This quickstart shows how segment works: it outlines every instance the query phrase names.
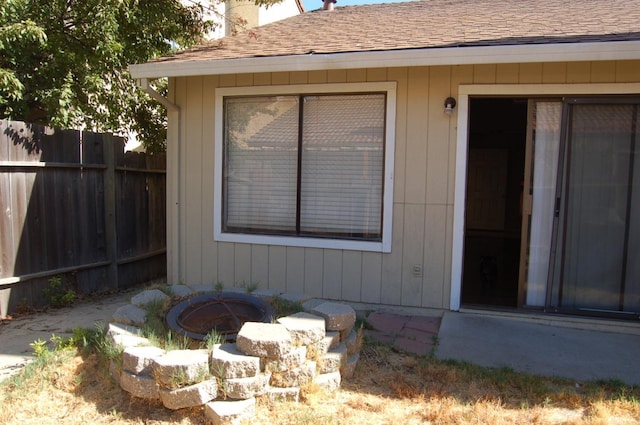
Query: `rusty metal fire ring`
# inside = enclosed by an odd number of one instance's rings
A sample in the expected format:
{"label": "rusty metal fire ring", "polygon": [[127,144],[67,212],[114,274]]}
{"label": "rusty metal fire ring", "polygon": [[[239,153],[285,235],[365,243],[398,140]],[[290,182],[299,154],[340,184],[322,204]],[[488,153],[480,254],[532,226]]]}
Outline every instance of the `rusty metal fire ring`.
{"label": "rusty metal fire ring", "polygon": [[179,303],[167,313],[166,320],[169,328],[173,331],[197,340],[203,340],[213,329],[228,342],[234,341],[240,329],[245,322],[271,322],[275,316],[275,312],[272,306],[262,299],[249,295],[237,293],[222,292],[196,296]]}

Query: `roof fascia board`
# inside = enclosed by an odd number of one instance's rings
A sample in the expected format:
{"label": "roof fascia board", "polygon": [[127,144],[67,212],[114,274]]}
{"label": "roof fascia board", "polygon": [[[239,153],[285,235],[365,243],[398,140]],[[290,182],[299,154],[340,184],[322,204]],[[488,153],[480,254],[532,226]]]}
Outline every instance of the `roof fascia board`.
{"label": "roof fascia board", "polygon": [[612,60],[629,60],[640,59],[640,41],[624,41],[623,42],[571,43],[507,46],[489,46],[395,50],[326,54],[318,54],[211,60],[201,60],[158,62],[130,65],[129,70],[133,78],[151,78],[231,74],[242,73],[277,72],[389,67],[483,64],[549,62],[593,61]]}

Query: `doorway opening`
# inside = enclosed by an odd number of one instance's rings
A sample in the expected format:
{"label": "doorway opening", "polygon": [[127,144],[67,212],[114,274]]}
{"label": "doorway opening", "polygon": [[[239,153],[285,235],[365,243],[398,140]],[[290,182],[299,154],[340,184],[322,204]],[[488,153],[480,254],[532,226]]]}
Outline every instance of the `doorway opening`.
{"label": "doorway opening", "polygon": [[463,262],[461,303],[467,305],[508,308],[519,307],[519,286],[522,216],[522,202],[527,142],[528,98],[470,98],[469,103],[469,119],[465,231]]}

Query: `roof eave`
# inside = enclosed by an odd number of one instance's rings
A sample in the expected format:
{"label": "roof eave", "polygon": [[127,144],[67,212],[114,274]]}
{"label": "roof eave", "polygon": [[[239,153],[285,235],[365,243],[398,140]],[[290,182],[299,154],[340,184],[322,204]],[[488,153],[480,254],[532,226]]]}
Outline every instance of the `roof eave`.
{"label": "roof eave", "polygon": [[632,60],[640,59],[640,41],[617,41],[612,42],[570,43],[488,46],[477,46],[396,50],[279,56],[210,60],[172,61],[160,61],[134,65],[130,65],[129,70],[133,78],[154,78],[248,73],[277,72],[390,67],[515,63]]}

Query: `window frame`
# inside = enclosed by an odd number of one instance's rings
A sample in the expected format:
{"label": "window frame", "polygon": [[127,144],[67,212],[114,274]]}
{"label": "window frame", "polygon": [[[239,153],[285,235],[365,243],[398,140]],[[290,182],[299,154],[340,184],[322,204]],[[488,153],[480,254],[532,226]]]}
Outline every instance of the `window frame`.
{"label": "window frame", "polygon": [[[393,213],[393,183],[395,156],[396,82],[376,82],[369,83],[308,84],[304,85],[239,87],[217,88],[215,92],[214,177],[214,241],[298,247],[338,249],[390,253],[391,249]],[[224,125],[224,98],[235,96],[254,96],[348,94],[362,94],[373,93],[386,93],[384,158],[383,163],[382,224],[382,237],[380,241],[373,241],[317,237],[239,233],[228,233],[223,231],[222,208],[223,163]]]}

